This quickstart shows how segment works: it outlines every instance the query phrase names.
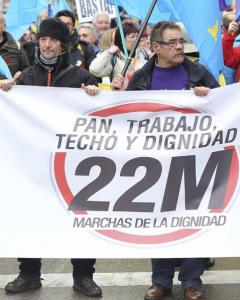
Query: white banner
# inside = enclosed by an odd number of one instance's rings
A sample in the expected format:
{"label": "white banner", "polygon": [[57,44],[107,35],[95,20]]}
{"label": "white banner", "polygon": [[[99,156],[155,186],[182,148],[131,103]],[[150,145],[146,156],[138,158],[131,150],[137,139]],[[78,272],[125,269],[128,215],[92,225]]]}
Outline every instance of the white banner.
{"label": "white banner", "polygon": [[179,257],[240,256],[238,230],[240,226],[239,183],[239,147],[240,83],[228,87],[212,90],[207,97],[197,97],[190,91],[100,92],[99,96],[91,97],[79,89],[15,86],[9,93],[0,91],[0,122],[1,126],[0,151],[1,207],[0,214],[1,257],[95,257],[99,258],[128,257]]}
{"label": "white banner", "polygon": [[76,5],[78,17],[80,23],[88,22],[92,21],[94,16],[98,13],[106,13],[108,14],[110,18],[115,18],[116,16],[115,6],[108,3],[104,0],[76,0]]}

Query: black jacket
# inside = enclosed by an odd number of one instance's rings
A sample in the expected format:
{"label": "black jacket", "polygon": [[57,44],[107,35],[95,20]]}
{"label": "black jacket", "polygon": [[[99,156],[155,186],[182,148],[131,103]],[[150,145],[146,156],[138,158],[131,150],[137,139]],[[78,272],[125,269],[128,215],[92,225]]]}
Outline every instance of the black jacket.
{"label": "black jacket", "polygon": [[[25,68],[29,66],[29,63],[25,51],[20,47],[18,45],[13,38],[10,33],[4,31],[3,34],[3,40],[0,44],[0,54],[1,56],[7,64],[12,75],[13,76],[17,71],[21,71],[25,69]],[[0,75],[0,79],[6,78],[4,76]]]}
{"label": "black jacket", "polygon": [[[189,89],[198,86],[203,86],[213,88],[219,87],[219,85],[212,74],[202,65],[191,61],[185,57],[183,63],[185,69],[189,76]],[[151,86],[152,74],[155,63],[156,55],[152,55],[154,56],[140,69],[135,72],[133,76],[128,85],[127,90],[150,90]]]}
{"label": "black jacket", "polygon": [[80,88],[82,83],[86,85],[98,85],[95,79],[89,72],[82,68],[78,66],[74,66],[70,65],[69,58],[69,54],[65,53],[59,57],[56,65],[51,71],[38,60],[35,65],[29,67],[22,72],[16,83],[18,85],[46,86],[48,86],[48,82],[49,72],[51,78],[50,82],[50,86],[59,87],[65,87]]}
{"label": "black jacket", "polygon": [[24,43],[20,42],[21,47],[23,48],[27,56],[29,63],[29,65],[33,65],[35,62],[35,49],[36,45],[35,42],[31,41],[27,42]]}

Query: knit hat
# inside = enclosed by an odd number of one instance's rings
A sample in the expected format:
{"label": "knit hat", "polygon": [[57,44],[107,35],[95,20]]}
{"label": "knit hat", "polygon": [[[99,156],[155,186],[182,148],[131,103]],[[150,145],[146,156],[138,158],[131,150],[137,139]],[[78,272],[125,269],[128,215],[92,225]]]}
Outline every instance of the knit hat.
{"label": "knit hat", "polygon": [[66,24],[65,24],[61,21],[59,19],[55,19],[51,18],[53,19],[47,19],[41,22],[39,29],[38,38],[46,36],[58,39],[61,43],[66,44],[69,42],[70,36],[69,30]]}

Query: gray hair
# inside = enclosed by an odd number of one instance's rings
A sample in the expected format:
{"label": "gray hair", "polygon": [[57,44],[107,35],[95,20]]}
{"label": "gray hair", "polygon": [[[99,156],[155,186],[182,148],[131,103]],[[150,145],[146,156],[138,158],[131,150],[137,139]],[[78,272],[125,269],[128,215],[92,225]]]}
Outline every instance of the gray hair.
{"label": "gray hair", "polygon": [[108,19],[110,24],[110,21],[111,23],[109,15],[107,13],[103,12],[98,12],[100,13],[95,14],[93,18],[92,23],[95,24],[98,17],[101,16],[106,16]]}
{"label": "gray hair", "polygon": [[91,32],[97,40],[97,35],[96,31],[94,27],[91,23],[80,23],[77,29],[78,33],[80,29],[87,29],[91,30]]}
{"label": "gray hair", "polygon": [[158,41],[163,39],[163,32],[167,29],[175,29],[181,31],[181,27],[176,23],[171,21],[161,21],[157,23],[156,23],[153,28],[151,32],[150,39],[150,43],[152,44],[154,42],[158,42]]}

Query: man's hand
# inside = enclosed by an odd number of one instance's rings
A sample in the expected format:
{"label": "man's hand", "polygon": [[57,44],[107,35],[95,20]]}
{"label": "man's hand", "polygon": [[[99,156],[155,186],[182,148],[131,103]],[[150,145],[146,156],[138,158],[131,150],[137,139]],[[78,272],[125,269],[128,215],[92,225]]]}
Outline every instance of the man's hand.
{"label": "man's hand", "polygon": [[89,96],[94,96],[98,94],[99,92],[99,88],[97,86],[93,85],[87,85],[86,87],[84,83],[83,85],[82,83],[81,88],[85,90],[86,94],[91,95]]}
{"label": "man's hand", "polygon": [[120,74],[119,74],[115,76],[112,81],[110,85],[112,90],[122,90],[124,86],[124,80],[125,80],[123,76]]}
{"label": "man's hand", "polygon": [[239,24],[238,22],[234,20],[235,21],[230,22],[228,29],[228,31],[230,34],[234,34],[239,31]]}
{"label": "man's hand", "polygon": [[22,72],[21,71],[17,71],[14,75],[13,79],[14,79],[15,82],[21,74]]}
{"label": "man's hand", "polygon": [[0,87],[3,91],[7,91],[11,90],[13,85],[15,84],[15,80],[7,80],[9,81],[5,80],[7,81],[3,82],[0,83]]}
{"label": "man's hand", "polygon": [[211,89],[206,87],[200,86],[202,87],[194,87],[193,90],[195,95],[200,96],[200,97],[207,96],[210,90]]}

